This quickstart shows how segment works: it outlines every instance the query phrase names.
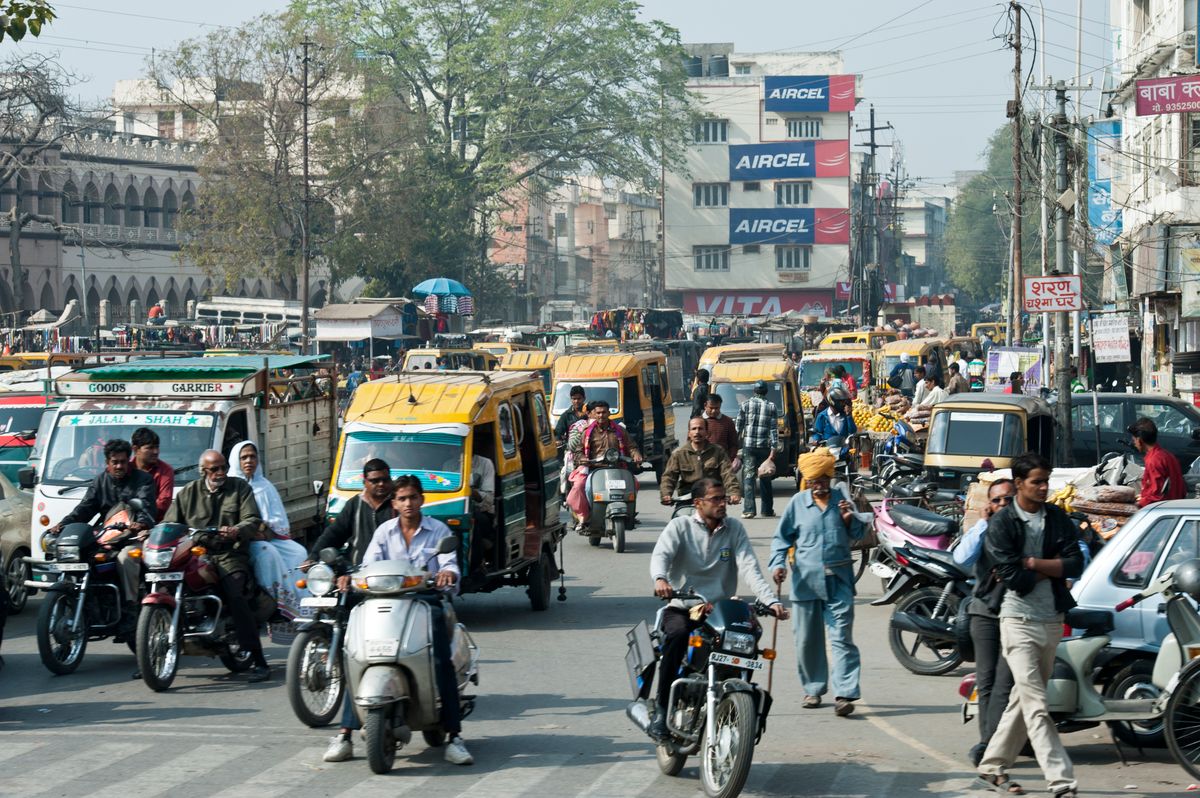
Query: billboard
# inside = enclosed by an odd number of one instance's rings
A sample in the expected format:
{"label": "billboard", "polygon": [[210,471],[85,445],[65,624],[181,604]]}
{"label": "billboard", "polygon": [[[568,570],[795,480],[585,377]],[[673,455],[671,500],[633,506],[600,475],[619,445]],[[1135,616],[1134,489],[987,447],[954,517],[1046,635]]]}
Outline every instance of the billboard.
{"label": "billboard", "polygon": [[1136,115],[1141,116],[1180,113],[1200,112],[1200,75],[1194,74],[1136,81]]}
{"label": "billboard", "polygon": [[1023,393],[1035,396],[1039,394],[1043,379],[1041,350],[1036,348],[1016,347],[1002,347],[994,346],[988,349],[985,380],[985,391],[998,392],[1005,392],[1008,387],[1008,379],[1012,372],[1021,372],[1024,377]]}
{"label": "billboard", "polygon": [[1122,231],[1123,222],[1121,209],[1112,201],[1113,167],[1121,147],[1122,122],[1115,119],[1096,122],[1089,126],[1087,135],[1089,183],[1088,192],[1088,223],[1098,245],[1111,246]]}
{"label": "billboard", "polygon": [[848,177],[850,173],[849,141],[836,141],[805,140],[762,144],[730,145],[729,150],[730,181],[750,181],[831,177]]}
{"label": "billboard", "polygon": [[775,112],[849,112],[854,110],[855,104],[856,79],[854,75],[820,75],[816,76],[764,76],[764,92],[765,110]]}
{"label": "billboard", "polygon": [[849,244],[849,211],[845,209],[797,208],[732,208],[729,212],[729,241],[730,245],[755,244],[798,245]]}
{"label": "billboard", "polygon": [[786,290],[764,289],[757,291],[705,291],[685,292],[683,297],[684,311],[705,316],[717,315],[748,316],[776,316],[789,311],[821,317],[832,317],[832,293],[828,290]]}

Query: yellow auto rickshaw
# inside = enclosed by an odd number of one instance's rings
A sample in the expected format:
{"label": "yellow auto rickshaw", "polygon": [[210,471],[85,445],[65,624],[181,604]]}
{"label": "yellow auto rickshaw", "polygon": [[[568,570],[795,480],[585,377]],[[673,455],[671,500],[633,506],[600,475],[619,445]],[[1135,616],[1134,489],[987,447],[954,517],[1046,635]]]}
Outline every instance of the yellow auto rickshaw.
{"label": "yellow auto rickshaw", "polygon": [[[960,359],[968,362],[974,353],[981,350],[980,341],[976,338],[969,336],[956,336],[945,340],[948,362],[954,362]],[[962,376],[966,377],[965,372]]]}
{"label": "yellow auto rickshaw", "polygon": [[473,343],[472,349],[489,352],[502,360],[505,355],[516,352],[527,351],[540,351],[537,347],[503,341],[486,341]]}
{"label": "yellow auto rickshaw", "polygon": [[662,352],[650,350],[588,354],[561,355],[554,363],[551,421],[556,423],[559,416],[571,406],[570,391],[576,385],[583,387],[588,402],[601,398],[609,403],[612,420],[622,424],[645,461],[652,464],[656,477],[660,479],[670,453],[678,446],[668,377],[666,357]]}
{"label": "yellow auto rickshaw", "polygon": [[939,338],[919,338],[894,341],[884,345],[880,350],[882,361],[879,365],[878,380],[881,385],[885,385],[893,370],[901,361],[901,355],[908,355],[908,362],[915,366],[925,364],[928,357],[933,356],[944,378],[946,374],[947,356],[945,341]]}
{"label": "yellow auto rickshaw", "polygon": [[970,336],[981,341],[985,332],[995,344],[1006,340],[1008,327],[1006,322],[988,322],[986,323],[977,323],[972,325],[970,331]]}
{"label": "yellow auto rickshaw", "polygon": [[890,342],[897,340],[899,334],[894,331],[868,330],[830,333],[823,338],[818,345],[818,349],[822,350],[842,347],[854,349],[864,348],[873,350],[878,349]]}
{"label": "yellow auto rickshaw", "polygon": [[710,394],[722,397],[722,413],[736,419],[741,407],[752,395],[754,386],[760,380],[766,383],[768,391],[765,399],[774,403],[779,412],[779,438],[784,450],[774,457],[778,478],[793,476],[796,459],[807,447],[807,424],[797,386],[797,375],[794,365],[782,356],[757,358],[752,355],[737,357],[728,354],[712,367],[710,375]]}
{"label": "yellow auto rickshaw", "polygon": [[[397,374],[361,384],[354,394],[341,433],[330,492],[328,514],[335,517],[364,486],[363,464],[378,457],[388,463],[392,476],[417,475],[426,497],[422,512],[444,522],[460,539],[461,592],[489,592],[500,586],[526,586],[534,611],[549,607],[552,580],[559,574],[554,559],[565,530],[559,518],[560,464],[541,381],[534,374],[422,372]],[[494,514],[487,514],[470,499],[474,487],[495,492]],[[480,483],[478,457],[490,462],[495,472],[493,485]]]}
{"label": "yellow auto rickshaw", "polygon": [[964,491],[980,472],[1010,467],[1013,458],[1026,451],[1037,451],[1053,463],[1055,426],[1052,408],[1039,397],[994,393],[956,394],[932,407],[924,461],[927,478],[945,488]]}
{"label": "yellow auto rickshaw", "polygon": [[530,351],[514,351],[501,356],[499,369],[505,371],[528,372],[536,374],[542,381],[545,392],[549,398],[552,388],[554,362],[558,357],[558,353],[551,351],[534,350]]}
{"label": "yellow auto rickshaw", "polygon": [[837,364],[843,366],[847,372],[847,378],[854,380],[855,394],[865,392],[873,383],[875,368],[875,352],[867,349],[806,350],[802,355],[798,375],[798,383],[801,390],[801,401],[807,411],[811,406],[811,401],[806,392],[819,389],[826,371]]}
{"label": "yellow auto rickshaw", "polygon": [[[402,367],[403,371],[429,370],[454,371],[462,370],[489,371],[497,369],[499,365],[499,358],[490,352],[476,349],[420,348],[409,350],[406,354]],[[440,363],[444,360],[446,368],[441,368]]]}

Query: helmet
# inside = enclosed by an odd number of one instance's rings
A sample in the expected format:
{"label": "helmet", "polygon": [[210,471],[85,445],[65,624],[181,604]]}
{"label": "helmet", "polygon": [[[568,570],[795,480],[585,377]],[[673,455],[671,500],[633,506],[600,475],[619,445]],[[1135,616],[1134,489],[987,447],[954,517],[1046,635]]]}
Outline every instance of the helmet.
{"label": "helmet", "polygon": [[762,380],[759,380],[754,383],[753,390],[755,394],[762,395],[766,395],[768,392],[768,387],[766,382]]}
{"label": "helmet", "polygon": [[1176,589],[1187,594],[1195,599],[1200,600],[1200,559],[1192,558],[1178,565],[1173,572],[1173,583]]}
{"label": "helmet", "polygon": [[834,388],[828,391],[826,398],[829,403],[836,406],[851,401],[848,392],[841,388]]}

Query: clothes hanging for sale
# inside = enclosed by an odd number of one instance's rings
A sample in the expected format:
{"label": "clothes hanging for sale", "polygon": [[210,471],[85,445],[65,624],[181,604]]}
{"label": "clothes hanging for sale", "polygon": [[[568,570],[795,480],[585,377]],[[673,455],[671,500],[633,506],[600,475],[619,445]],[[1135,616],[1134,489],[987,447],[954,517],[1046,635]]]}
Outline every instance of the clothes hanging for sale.
{"label": "clothes hanging for sale", "polygon": [[425,298],[423,305],[427,313],[432,314],[437,314],[439,311],[439,304],[438,297],[435,295],[431,294]]}
{"label": "clothes hanging for sale", "polygon": [[473,297],[469,296],[464,296],[459,298],[458,303],[458,314],[465,316],[470,316],[474,315],[474,308]]}

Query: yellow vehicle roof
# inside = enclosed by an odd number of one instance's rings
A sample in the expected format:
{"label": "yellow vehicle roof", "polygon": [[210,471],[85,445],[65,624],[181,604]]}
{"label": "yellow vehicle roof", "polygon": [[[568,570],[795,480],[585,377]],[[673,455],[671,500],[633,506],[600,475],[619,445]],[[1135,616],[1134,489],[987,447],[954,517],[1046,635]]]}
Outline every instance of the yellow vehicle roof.
{"label": "yellow vehicle roof", "polygon": [[559,356],[554,352],[538,350],[530,351],[512,351],[501,357],[500,370],[534,370],[552,367]]}
{"label": "yellow vehicle roof", "polygon": [[701,355],[699,362],[709,364],[721,362],[725,359],[733,357],[744,357],[756,355],[761,356],[776,356],[783,357],[785,350],[784,343],[741,343],[709,347]]}
{"label": "yellow vehicle roof", "polygon": [[944,339],[936,338],[919,338],[894,341],[887,343],[880,350],[887,356],[906,354],[921,354],[931,347],[945,344]]}
{"label": "yellow vehicle roof", "polygon": [[1041,398],[1022,394],[1017,395],[1011,394],[984,392],[985,393],[956,394],[939,403],[932,408],[934,414],[953,410],[980,412],[1014,410],[1023,410],[1029,415],[1048,415],[1052,413],[1051,406]]}
{"label": "yellow vehicle roof", "polygon": [[360,384],[344,417],[347,423],[354,421],[372,421],[377,423],[446,422],[469,423],[488,411],[488,400],[523,388],[542,393],[541,380],[529,372],[420,372],[403,373]]}
{"label": "yellow vehicle roof", "polygon": [[873,350],[860,347],[858,348],[840,348],[820,350],[807,350],[802,353],[801,361],[826,362],[835,362],[848,359],[874,360]]}
{"label": "yellow vehicle roof", "polygon": [[600,349],[617,349],[621,342],[615,337],[610,339],[592,339],[575,342],[571,346],[572,349],[587,349],[591,348]]}
{"label": "yellow vehicle roof", "polygon": [[640,368],[651,363],[665,363],[665,357],[660,351],[643,351],[639,352],[623,352],[563,355],[554,362],[555,380],[584,378],[589,379],[628,377],[631,369]]}
{"label": "yellow vehicle roof", "polygon": [[718,363],[713,366],[710,373],[710,382],[745,383],[760,380],[772,381],[788,378],[794,370],[793,364],[783,359],[760,359],[762,360],[741,361],[726,363]]}

